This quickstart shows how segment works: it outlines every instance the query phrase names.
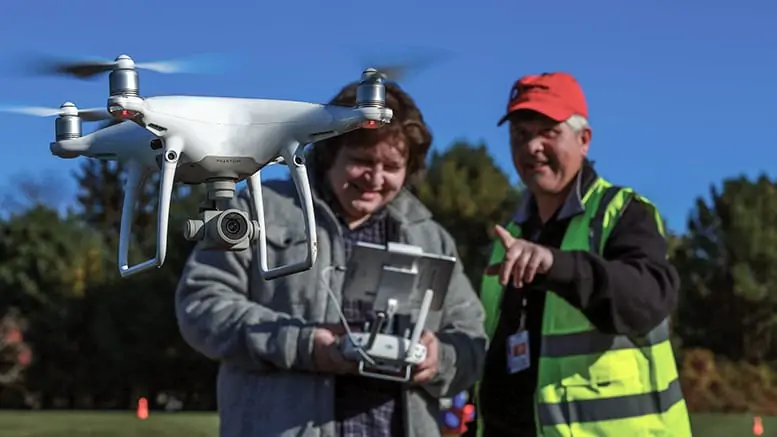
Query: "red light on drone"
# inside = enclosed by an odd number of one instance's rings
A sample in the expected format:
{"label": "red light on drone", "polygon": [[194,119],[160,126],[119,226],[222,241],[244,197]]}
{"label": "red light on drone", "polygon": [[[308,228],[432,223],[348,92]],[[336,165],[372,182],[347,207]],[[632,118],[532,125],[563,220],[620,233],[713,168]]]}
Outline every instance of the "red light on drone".
{"label": "red light on drone", "polygon": [[132,119],[136,117],[138,113],[127,109],[123,109],[117,114],[119,118],[126,119]]}
{"label": "red light on drone", "polygon": [[362,127],[368,129],[376,129],[382,126],[382,124],[374,120],[368,120],[362,123]]}
{"label": "red light on drone", "polygon": [[131,120],[137,118],[140,114],[136,111],[122,108],[114,107],[110,109],[110,113],[115,117],[126,120]]}

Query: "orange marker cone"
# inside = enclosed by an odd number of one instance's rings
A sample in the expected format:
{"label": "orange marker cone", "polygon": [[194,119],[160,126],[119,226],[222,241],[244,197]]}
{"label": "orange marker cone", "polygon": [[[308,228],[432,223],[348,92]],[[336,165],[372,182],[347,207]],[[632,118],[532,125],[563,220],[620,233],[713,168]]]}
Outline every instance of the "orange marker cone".
{"label": "orange marker cone", "polygon": [[147,399],[145,397],[141,397],[138,402],[137,411],[137,418],[143,420],[147,419],[149,415]]}
{"label": "orange marker cone", "polygon": [[762,420],[760,416],[754,416],[753,425],[753,434],[757,436],[759,436],[763,435],[764,431],[764,426],[763,428]]}

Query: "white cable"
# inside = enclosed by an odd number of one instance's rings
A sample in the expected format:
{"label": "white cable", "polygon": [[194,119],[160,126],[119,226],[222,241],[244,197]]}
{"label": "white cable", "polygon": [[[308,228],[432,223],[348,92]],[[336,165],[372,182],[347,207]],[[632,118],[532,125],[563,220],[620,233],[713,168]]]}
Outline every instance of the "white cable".
{"label": "white cable", "polygon": [[329,285],[329,276],[333,270],[338,268],[335,266],[327,266],[322,272],[321,281],[327,292],[328,296],[333,302],[337,311],[341,323],[345,329],[348,340],[356,347],[357,351],[364,361],[366,361],[371,365],[375,366],[376,363],[364,350],[361,345],[357,344],[355,341],[347,320],[342,310],[341,305],[334,292]]}

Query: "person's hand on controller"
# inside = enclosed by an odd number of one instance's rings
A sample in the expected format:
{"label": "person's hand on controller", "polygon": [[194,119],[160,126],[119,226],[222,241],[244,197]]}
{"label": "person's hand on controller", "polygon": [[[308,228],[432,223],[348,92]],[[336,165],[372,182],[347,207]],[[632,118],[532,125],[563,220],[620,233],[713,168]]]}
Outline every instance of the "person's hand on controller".
{"label": "person's hand on controller", "polygon": [[438,349],[439,341],[434,333],[424,329],[419,342],[426,347],[427,351],[425,360],[413,367],[413,374],[412,381],[417,384],[422,384],[430,382],[438,373]]}
{"label": "person's hand on controller", "polygon": [[340,348],[340,337],[346,333],[342,325],[336,324],[334,325],[323,325],[316,328],[313,335],[313,357],[316,370],[322,373],[341,374],[356,372],[357,366],[355,362],[347,360],[343,355]]}

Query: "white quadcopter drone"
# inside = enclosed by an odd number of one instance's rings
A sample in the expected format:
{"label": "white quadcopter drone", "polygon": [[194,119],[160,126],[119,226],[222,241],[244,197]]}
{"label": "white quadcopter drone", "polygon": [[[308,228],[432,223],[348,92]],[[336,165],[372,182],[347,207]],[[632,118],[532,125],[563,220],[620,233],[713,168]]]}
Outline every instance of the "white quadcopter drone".
{"label": "white quadcopter drone", "polygon": [[[363,71],[357,90],[356,105],[351,107],[283,100],[192,96],[158,96],[144,98],[140,96],[137,68],[144,67],[123,54],[112,62],[75,65],[69,72],[84,77],[109,70],[109,95],[106,108],[79,110],[69,101],[58,110],[43,111],[45,115],[58,115],[55,123],[56,139],[49,145],[52,154],[65,159],[85,157],[122,162],[128,170],[122,213],[118,259],[120,275],[124,277],[163,265],[166,255],[170,206],[174,184],[207,184],[209,207],[201,209],[201,218],[188,220],[184,230],[184,237],[191,241],[201,241],[208,250],[244,250],[258,240],[257,254],[261,276],[268,280],[310,269],[317,258],[317,237],[312,197],[302,149],[305,145],[361,128],[374,129],[391,122],[394,113],[385,106],[385,75],[372,68]],[[305,260],[271,268],[267,265],[266,240],[260,171],[271,163],[286,163],[296,187],[304,215],[308,247]],[[154,171],[161,171],[157,217],[156,256],[130,267],[128,257],[135,204],[144,180]],[[236,183],[247,179],[252,217],[240,210],[227,208],[229,201],[234,198]],[[82,137],[82,121],[111,120],[118,123]]]}

